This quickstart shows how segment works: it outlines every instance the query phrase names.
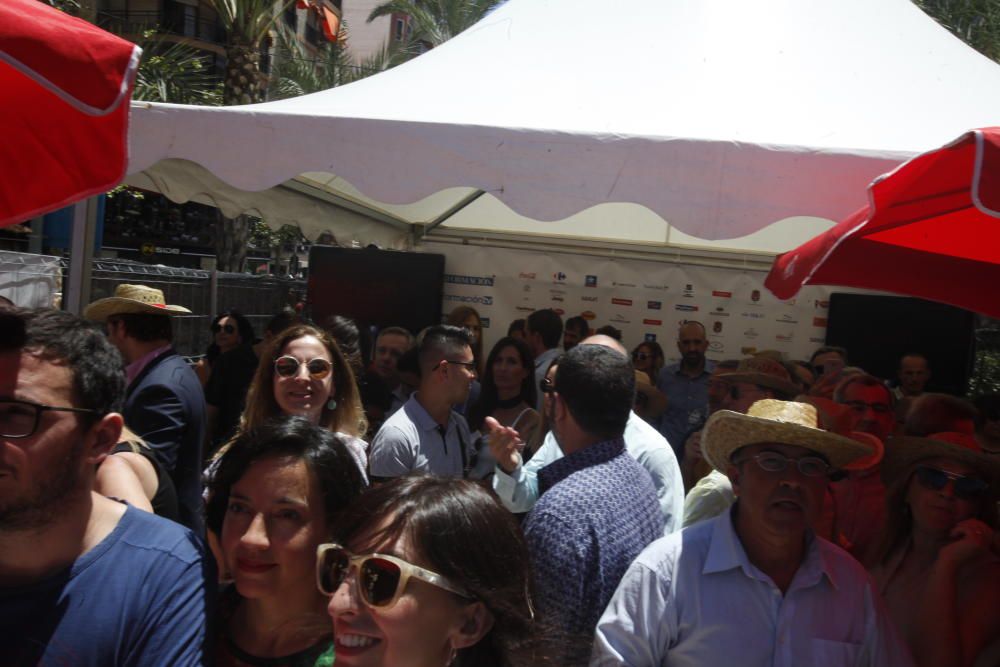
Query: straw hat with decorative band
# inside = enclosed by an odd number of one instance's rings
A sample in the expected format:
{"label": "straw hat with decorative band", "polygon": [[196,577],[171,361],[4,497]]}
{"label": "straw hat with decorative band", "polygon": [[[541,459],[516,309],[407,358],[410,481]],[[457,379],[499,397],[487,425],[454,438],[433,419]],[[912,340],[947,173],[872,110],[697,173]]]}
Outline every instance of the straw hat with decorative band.
{"label": "straw hat with decorative band", "polygon": [[788,371],[781,362],[768,356],[755,355],[755,356],[740,360],[734,371],[719,373],[717,379],[735,382],[745,382],[772,389],[782,393],[784,398],[792,398],[799,393],[798,387],[792,382]]}
{"label": "straw hat with decorative band", "polygon": [[886,444],[882,467],[883,479],[888,483],[909,469],[910,465],[924,459],[935,458],[944,458],[963,463],[988,476],[993,484],[1000,484],[1000,456],[992,455],[984,452],[972,434],[957,432],[942,432],[923,437],[902,436],[889,439]]}
{"label": "straw hat with decorative band", "polygon": [[855,460],[874,454],[874,449],[871,445],[820,429],[816,407],[810,404],[768,399],[754,402],[746,414],[725,410],[718,411],[706,422],[701,439],[703,453],[706,459],[715,469],[724,472],[734,452],[744,446],[761,443],[775,443],[802,447],[823,455],[833,468],[840,468]]}
{"label": "straw hat with decorative band", "polygon": [[143,285],[120,284],[116,287],[115,296],[98,300],[90,304],[84,311],[84,318],[103,322],[109,316],[121,314],[144,314],[173,315],[192,312],[181,306],[166,304],[164,295],[161,290]]}

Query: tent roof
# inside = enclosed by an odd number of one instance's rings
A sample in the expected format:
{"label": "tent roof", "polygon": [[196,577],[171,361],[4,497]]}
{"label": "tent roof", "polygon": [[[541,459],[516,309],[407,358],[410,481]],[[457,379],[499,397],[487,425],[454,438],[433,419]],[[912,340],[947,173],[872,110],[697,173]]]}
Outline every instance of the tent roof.
{"label": "tent roof", "polygon": [[[332,226],[363,241],[406,238],[405,228],[414,223],[507,232],[534,229],[545,235],[586,236],[631,242],[692,244],[748,237],[721,245],[777,251],[788,249],[863,204],[866,184],[910,156],[942,144],[969,128],[994,124],[1000,104],[1000,67],[960,42],[908,0],[765,0],[755,3],[670,0],[510,0],[471,29],[403,66],[349,85],[298,98],[242,107],[217,108],[141,103],[133,105],[130,182],[151,185],[178,201],[197,198],[220,201],[229,214],[254,209],[272,223],[296,220],[310,236]],[[290,215],[289,190],[316,194],[322,202]],[[370,221],[336,219],[342,205],[362,212]]]}

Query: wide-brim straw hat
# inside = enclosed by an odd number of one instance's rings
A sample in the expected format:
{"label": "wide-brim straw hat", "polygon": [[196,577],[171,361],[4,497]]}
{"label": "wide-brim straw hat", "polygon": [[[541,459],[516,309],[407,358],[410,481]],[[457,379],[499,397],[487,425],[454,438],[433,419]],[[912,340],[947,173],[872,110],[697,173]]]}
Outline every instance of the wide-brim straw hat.
{"label": "wide-brim straw hat", "polygon": [[113,297],[100,299],[88,305],[84,312],[84,318],[99,321],[105,321],[109,316],[123,314],[137,314],[174,315],[192,313],[189,309],[182,306],[166,304],[163,292],[158,289],[143,285],[122,284],[117,286]]}
{"label": "wide-brim straw hat", "polygon": [[816,407],[810,404],[769,399],[754,402],[746,414],[725,410],[718,411],[708,419],[703,430],[701,440],[704,457],[716,469],[724,473],[733,453],[742,447],[762,443],[775,443],[802,447],[820,454],[835,468],[841,468],[856,460],[872,455],[875,451],[872,445],[824,430],[820,426]]}
{"label": "wide-brim straw hat", "polygon": [[943,458],[965,464],[986,475],[991,484],[1000,484],[1000,456],[984,452],[972,434],[959,432],[942,432],[923,437],[903,436],[891,438],[887,441],[882,466],[883,478],[888,484],[910,469],[912,465],[926,459]]}
{"label": "wide-brim straw hat", "polygon": [[746,382],[775,390],[782,393],[786,399],[791,399],[799,393],[799,387],[792,382],[789,372],[781,362],[769,356],[757,355],[740,360],[737,367],[732,371],[719,373],[716,378],[732,382]]}

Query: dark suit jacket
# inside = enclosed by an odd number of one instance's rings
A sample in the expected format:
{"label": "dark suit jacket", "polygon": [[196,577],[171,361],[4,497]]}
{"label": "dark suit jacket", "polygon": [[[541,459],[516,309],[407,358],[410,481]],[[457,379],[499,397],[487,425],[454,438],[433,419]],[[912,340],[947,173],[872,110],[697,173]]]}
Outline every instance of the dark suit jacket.
{"label": "dark suit jacket", "polygon": [[172,348],[151,361],[129,385],[123,414],[126,425],[149,444],[173,479],[177,492],[182,522],[198,534],[203,536],[203,517],[201,489],[202,451],[206,426],[206,411],[203,390],[195,373]]}

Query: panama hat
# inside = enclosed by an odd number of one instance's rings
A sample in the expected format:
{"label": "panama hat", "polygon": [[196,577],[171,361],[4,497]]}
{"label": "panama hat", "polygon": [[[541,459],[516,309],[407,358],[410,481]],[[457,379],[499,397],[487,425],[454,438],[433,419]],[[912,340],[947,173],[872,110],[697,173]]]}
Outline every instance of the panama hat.
{"label": "panama hat", "polygon": [[911,465],[925,459],[934,458],[946,458],[965,464],[987,475],[993,484],[1000,483],[1000,456],[985,453],[972,434],[960,432],[942,432],[923,437],[903,436],[888,439],[882,469],[883,478],[888,483],[910,469]]}
{"label": "panama hat", "polygon": [[123,314],[140,314],[173,315],[192,312],[181,306],[166,304],[164,295],[161,290],[143,285],[120,284],[116,287],[114,296],[97,300],[89,305],[84,312],[84,317],[91,320],[102,321],[106,320],[109,316]]}
{"label": "panama hat", "polygon": [[772,389],[781,392],[785,398],[791,398],[800,392],[798,387],[792,382],[788,371],[781,362],[769,356],[758,355],[740,360],[736,368],[732,371],[719,373],[716,378],[733,382],[745,382]]}
{"label": "panama hat", "polygon": [[775,443],[798,446],[811,450],[821,455],[835,468],[842,468],[853,461],[869,456],[875,452],[871,444],[823,430],[819,425],[819,418],[816,407],[810,404],[770,399],[764,399],[754,403],[746,414],[725,410],[718,411],[707,421],[702,434],[702,448],[705,459],[716,469],[724,472],[734,452],[744,446],[761,443]]}

